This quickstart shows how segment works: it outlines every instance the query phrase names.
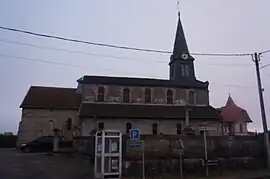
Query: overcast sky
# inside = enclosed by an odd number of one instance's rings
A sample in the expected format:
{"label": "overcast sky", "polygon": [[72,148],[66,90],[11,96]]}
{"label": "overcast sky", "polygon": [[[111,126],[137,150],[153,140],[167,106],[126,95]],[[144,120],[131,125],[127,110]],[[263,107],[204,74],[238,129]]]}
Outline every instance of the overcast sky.
{"label": "overcast sky", "polygon": [[[20,104],[31,85],[71,87],[76,87],[76,80],[83,75],[89,74],[102,75],[150,77],[161,78],[168,78],[168,69],[169,55],[156,54],[98,47],[32,36],[8,31],[0,30],[0,76],[1,88],[0,99],[1,103],[0,114],[0,132],[9,131],[16,132],[21,116]],[[48,0],[44,1],[28,0],[21,1],[9,0],[2,0],[0,4],[0,26],[22,29],[42,33],[96,42],[134,47],[155,49],[171,51],[173,46],[177,22],[177,9],[176,0],[138,0],[134,1],[118,0],[83,0],[79,1],[69,0]],[[181,16],[190,52],[215,53],[251,53],[270,49],[270,30],[269,21],[270,13],[269,9],[270,5],[270,0],[198,0],[180,0]],[[237,104],[247,110],[254,122],[248,127],[253,130],[258,130],[262,129],[254,66],[250,57],[215,57],[195,56],[196,75],[199,80],[210,82],[210,97],[211,105],[218,107],[224,105],[230,93]],[[261,69],[262,80],[265,90],[264,94],[267,114],[270,118],[270,68]],[[78,54],[64,51],[33,47],[7,42],[8,41],[19,42],[83,52],[93,55]],[[48,63],[35,62],[29,58],[34,60],[72,64],[72,67]],[[264,55],[262,61],[263,65],[270,63],[270,53]],[[104,55],[125,57],[120,59],[104,57]],[[28,59],[12,58],[7,56],[23,57]]]}

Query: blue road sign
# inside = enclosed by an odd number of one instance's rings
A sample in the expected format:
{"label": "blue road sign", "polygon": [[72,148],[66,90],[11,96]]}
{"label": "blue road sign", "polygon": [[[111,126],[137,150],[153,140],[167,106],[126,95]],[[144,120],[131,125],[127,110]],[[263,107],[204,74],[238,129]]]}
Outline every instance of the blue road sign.
{"label": "blue road sign", "polygon": [[133,140],[139,140],[140,138],[140,133],[139,129],[131,129],[130,132],[130,139]]}

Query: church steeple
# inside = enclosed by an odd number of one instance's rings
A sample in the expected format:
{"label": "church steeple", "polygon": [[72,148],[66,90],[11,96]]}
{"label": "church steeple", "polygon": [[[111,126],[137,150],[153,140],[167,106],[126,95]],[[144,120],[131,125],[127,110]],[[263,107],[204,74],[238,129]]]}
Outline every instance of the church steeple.
{"label": "church steeple", "polygon": [[188,47],[185,36],[184,31],[180,17],[180,13],[178,16],[178,22],[175,39],[173,50],[173,54],[171,55],[170,64],[169,62],[170,70],[170,80],[182,81],[185,80],[196,80],[195,75],[194,66],[194,62],[193,64],[194,59],[190,54],[188,48]]}
{"label": "church steeple", "polygon": [[174,57],[181,55],[183,53],[189,54],[188,46],[186,40],[183,28],[180,17],[180,13],[178,16],[178,22],[176,34],[175,39],[173,51],[173,56],[176,56]]}

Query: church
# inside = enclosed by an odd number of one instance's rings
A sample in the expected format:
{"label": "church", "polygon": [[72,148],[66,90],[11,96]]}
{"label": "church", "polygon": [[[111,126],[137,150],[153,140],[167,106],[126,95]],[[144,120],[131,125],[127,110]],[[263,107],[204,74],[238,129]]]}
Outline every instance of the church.
{"label": "church", "polygon": [[136,78],[126,77],[96,76],[83,76],[77,80],[78,83],[77,88],[62,88],[38,86],[31,86],[20,106],[22,109],[22,116],[18,133],[18,145],[35,139],[40,136],[48,135],[52,135],[53,129],[58,128],[65,139],[71,139],[75,136],[90,136],[95,130],[110,129],[120,130],[124,134],[128,134],[131,128],[139,128],[141,135],[184,135],[189,132],[195,135],[202,135],[200,124],[207,124],[205,128],[212,128],[207,132],[211,135],[222,135],[221,119],[220,112],[214,108],[209,103],[209,81],[203,82],[196,78],[194,65],[195,59],[191,55],[189,51],[180,17],[179,16],[174,45],[173,52],[168,62],[169,66],[169,79]]}

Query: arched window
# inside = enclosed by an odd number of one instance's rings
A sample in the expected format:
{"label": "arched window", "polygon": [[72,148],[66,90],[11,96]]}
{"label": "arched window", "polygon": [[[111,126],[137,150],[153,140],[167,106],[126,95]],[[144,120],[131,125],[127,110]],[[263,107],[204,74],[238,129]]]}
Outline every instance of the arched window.
{"label": "arched window", "polygon": [[72,118],[68,118],[67,121],[67,130],[71,130],[72,128]]}
{"label": "arched window", "polygon": [[195,95],[194,91],[189,91],[188,94],[188,100],[189,104],[195,104]]}
{"label": "arched window", "polygon": [[239,124],[239,132],[242,133],[243,133],[243,124]]}
{"label": "arched window", "polygon": [[123,90],[122,99],[124,103],[129,103],[130,101],[130,90],[128,88],[124,88]]}
{"label": "arched window", "polygon": [[98,130],[103,130],[104,128],[104,123],[103,122],[99,122],[98,125]]}
{"label": "arched window", "polygon": [[130,130],[132,127],[131,123],[127,122],[129,123],[126,123],[126,134],[129,134]]}
{"label": "arched window", "polygon": [[166,94],[167,98],[167,104],[173,104],[173,94],[172,90],[168,89],[167,92],[167,96]]}
{"label": "arched window", "polygon": [[157,135],[158,133],[158,124],[156,123],[155,122],[152,126],[152,133],[153,135]]}
{"label": "arched window", "polygon": [[145,103],[151,103],[151,89],[150,88],[146,88],[145,91],[144,99]]}
{"label": "arched window", "polygon": [[181,135],[182,131],[182,126],[179,122],[176,126],[177,130],[176,128],[177,132],[177,135]]}
{"label": "arched window", "polygon": [[100,102],[104,102],[105,100],[105,88],[103,87],[99,87],[98,90],[98,101]]}

